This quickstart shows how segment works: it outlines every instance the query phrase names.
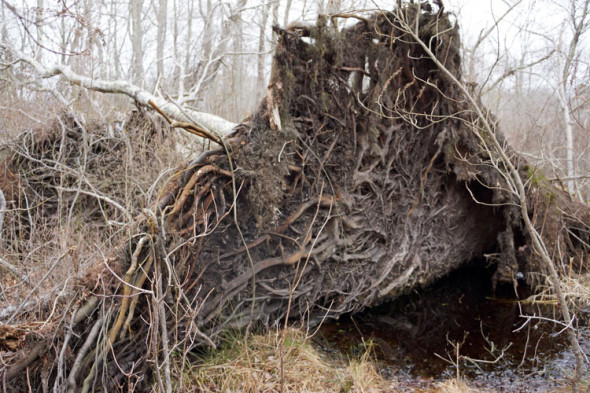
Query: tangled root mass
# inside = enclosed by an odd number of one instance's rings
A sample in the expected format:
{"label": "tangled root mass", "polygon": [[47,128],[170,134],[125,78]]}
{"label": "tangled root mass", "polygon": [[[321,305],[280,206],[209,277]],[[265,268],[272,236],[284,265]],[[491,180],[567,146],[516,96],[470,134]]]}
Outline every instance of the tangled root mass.
{"label": "tangled root mass", "polygon": [[[490,164],[498,161],[474,134],[477,124],[460,92],[402,27],[400,18],[419,22],[419,35],[446,67],[460,80],[461,66],[459,33],[446,14],[421,10],[411,4],[394,12],[355,17],[360,21],[339,31],[326,17],[320,17],[316,25],[276,28],[279,38],[267,95],[256,112],[225,139],[225,147],[207,152],[175,174],[160,193],[151,214],[144,212],[137,220],[138,232],[110,258],[122,267],[121,280],[112,279],[113,293],[120,295],[107,307],[92,307],[73,329],[77,332],[67,344],[72,355],[45,377],[71,376],[57,382],[74,390],[92,383],[105,389],[126,384],[124,375],[132,367],[144,376],[164,365],[172,347],[187,352],[196,345],[214,345],[222,331],[256,324],[268,326],[290,318],[331,318],[358,311],[430,283],[475,258],[491,254],[498,256],[495,281],[513,283],[517,273],[539,271],[516,201],[499,170]],[[529,195],[536,224],[545,226],[544,235],[548,246],[581,259],[588,253],[588,212],[549,185],[529,181]],[[527,163],[514,153],[510,154],[524,177],[529,176]],[[18,387],[25,379],[23,368],[13,374],[14,366],[6,368]],[[62,348],[63,335],[56,335],[44,347]],[[91,336],[97,325],[105,334]],[[82,352],[87,341],[95,351]],[[14,365],[24,361],[15,354]],[[42,379],[41,370],[31,378]],[[149,377],[135,387],[145,386]]]}

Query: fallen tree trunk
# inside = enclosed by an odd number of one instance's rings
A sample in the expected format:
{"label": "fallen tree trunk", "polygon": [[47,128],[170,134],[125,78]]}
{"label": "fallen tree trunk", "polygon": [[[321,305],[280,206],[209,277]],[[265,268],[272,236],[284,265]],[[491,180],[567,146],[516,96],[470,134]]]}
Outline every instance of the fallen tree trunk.
{"label": "fallen tree trunk", "polygon": [[[56,323],[55,336],[27,340],[10,326],[3,329],[7,350],[14,351],[4,372],[6,389],[18,390],[32,380],[35,386],[48,385],[71,391],[125,387],[147,390],[152,382],[162,390],[171,390],[175,364],[170,362],[172,351],[186,357],[196,345],[216,345],[221,332],[254,324],[271,325],[293,318],[321,319],[356,312],[432,282],[473,259],[495,254],[495,282],[516,285],[518,272],[527,277],[543,271],[524,226],[520,208],[498,156],[473,130],[482,127],[458,88],[436,65],[399,22],[400,17],[419,21],[419,37],[456,78],[460,80],[459,34],[446,15],[422,11],[412,4],[394,12],[358,17],[360,22],[337,33],[322,16],[315,26],[296,26],[286,30],[275,27],[279,38],[267,95],[257,112],[223,140],[219,149],[206,152],[172,176],[152,207],[135,220],[135,234],[109,257],[85,278],[88,301]],[[550,254],[567,263],[558,267],[563,272],[585,269],[589,240],[590,211],[547,183],[508,147],[505,154],[526,182],[531,221],[541,233]],[[499,130],[494,130],[496,138],[505,145]]]}
{"label": "fallen tree trunk", "polygon": [[195,123],[199,126],[213,130],[222,135],[229,133],[236,124],[214,115],[182,107],[149,92],[124,80],[108,81],[89,77],[81,75],[73,71],[70,67],[63,64],[57,64],[48,67],[31,57],[20,51],[13,48],[6,48],[7,52],[11,54],[17,62],[23,62],[31,65],[34,69],[40,79],[46,79],[62,75],[70,84],[79,86],[92,91],[115,94],[123,94],[133,99],[139,104],[150,107],[150,101],[156,104],[168,117],[187,122],[188,121]]}

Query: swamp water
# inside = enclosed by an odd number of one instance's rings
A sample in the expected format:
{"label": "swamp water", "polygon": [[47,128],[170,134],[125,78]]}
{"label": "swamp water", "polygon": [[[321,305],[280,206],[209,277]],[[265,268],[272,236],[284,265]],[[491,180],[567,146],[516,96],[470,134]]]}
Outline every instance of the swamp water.
{"label": "swamp water", "polygon": [[[491,273],[483,268],[468,267],[454,273],[421,292],[401,297],[394,302],[376,307],[361,314],[324,324],[318,333],[318,342],[323,349],[336,356],[364,351],[367,341],[372,341],[376,358],[384,375],[397,380],[409,391],[456,376],[458,363],[460,376],[466,378],[471,385],[498,392],[545,392],[557,390],[564,386],[564,380],[574,371],[575,359],[569,351],[566,333],[561,331],[563,326],[541,318],[558,318],[556,307],[518,301],[528,298],[527,288],[520,288],[518,298],[512,287],[498,288],[494,294],[491,287]],[[581,310],[578,314],[580,325],[580,343],[586,355],[590,357],[590,330],[588,326],[590,310]]]}

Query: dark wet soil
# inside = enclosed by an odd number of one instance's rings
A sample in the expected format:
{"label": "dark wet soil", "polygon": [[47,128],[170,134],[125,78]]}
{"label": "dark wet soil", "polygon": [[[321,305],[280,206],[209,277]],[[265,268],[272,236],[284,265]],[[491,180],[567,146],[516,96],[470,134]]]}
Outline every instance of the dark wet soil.
{"label": "dark wet soil", "polygon": [[[518,293],[510,286],[497,288],[494,294],[491,285],[491,271],[474,265],[456,272],[433,286],[420,292],[400,298],[393,303],[380,306],[361,314],[324,325],[320,331],[321,346],[337,355],[364,351],[369,340],[374,344],[375,354],[384,375],[395,379],[412,392],[416,387],[457,376],[457,371],[473,385],[497,392],[544,392],[558,390],[573,372],[575,361],[568,349],[567,338],[562,325],[545,319],[559,318],[556,307],[549,305],[524,303],[531,290],[521,283]],[[578,314],[581,345],[587,356],[590,356],[590,330],[588,326],[590,310],[581,310]]]}

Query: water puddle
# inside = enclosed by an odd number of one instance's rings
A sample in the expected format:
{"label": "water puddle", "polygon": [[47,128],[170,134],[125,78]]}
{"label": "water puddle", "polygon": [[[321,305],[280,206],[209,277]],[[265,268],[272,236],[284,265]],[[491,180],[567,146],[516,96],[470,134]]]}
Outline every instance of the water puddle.
{"label": "water puddle", "polygon": [[[454,273],[433,286],[418,293],[400,298],[393,303],[380,306],[361,314],[323,325],[319,334],[320,346],[335,354],[350,354],[364,350],[364,343],[371,339],[375,347],[375,355],[385,375],[396,379],[412,388],[456,376],[458,364],[460,374],[474,385],[497,391],[539,392],[555,390],[563,385],[563,380],[574,371],[575,359],[568,349],[567,338],[560,325],[545,319],[558,318],[554,306],[525,304],[517,300],[527,298],[526,288],[522,288],[517,298],[513,288],[499,288],[494,295],[491,288],[490,272],[482,268],[470,267]],[[580,339],[584,352],[590,357],[590,331],[588,327],[589,309],[581,313]]]}

